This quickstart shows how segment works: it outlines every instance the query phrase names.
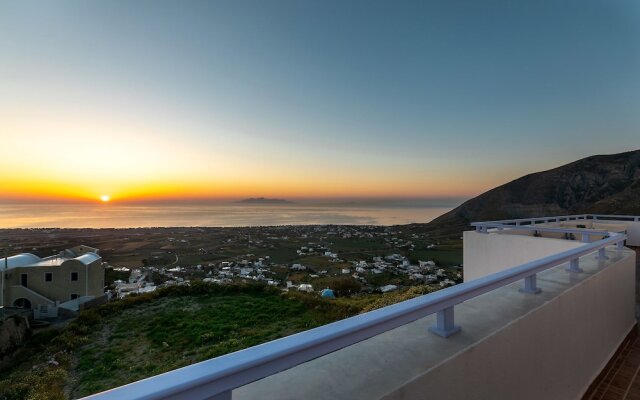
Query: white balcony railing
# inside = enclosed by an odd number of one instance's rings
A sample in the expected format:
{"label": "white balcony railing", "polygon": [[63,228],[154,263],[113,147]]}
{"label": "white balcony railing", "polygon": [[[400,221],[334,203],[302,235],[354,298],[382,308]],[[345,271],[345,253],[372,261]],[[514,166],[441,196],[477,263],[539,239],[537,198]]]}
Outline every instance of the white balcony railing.
{"label": "white balcony railing", "polygon": [[[620,252],[626,238],[626,234],[602,231],[590,231],[595,235],[602,235],[606,237],[591,243],[586,243],[577,248],[565,251],[432,293],[296,334],[195,364],[155,376],[87,397],[94,400],[116,399],[120,400],[137,399],[182,399],[197,400],[202,399],[231,400],[231,390],[348,346],[432,314],[437,314],[436,325],[428,329],[433,333],[447,338],[461,329],[454,324],[454,306],[465,301],[523,279],[522,292],[535,294],[541,291],[536,284],[536,274],[569,261],[568,273],[579,272],[579,258],[596,252],[598,258],[606,258],[605,247],[615,245]],[[547,222],[574,219],[588,219],[587,215],[540,218],[479,223],[488,228],[513,229],[524,228],[515,222],[534,224],[539,221]],[[583,233],[584,230],[549,228],[555,231]],[[629,217],[636,222],[639,217]]]}
{"label": "white balcony railing", "polygon": [[599,221],[597,220],[608,221],[627,221],[640,222],[640,216],[620,215],[587,214],[586,214],[581,214],[577,215],[569,215],[561,216],[543,217],[516,219],[498,220],[491,221],[477,222],[470,223],[475,227],[477,231],[482,231],[484,226],[490,227],[507,226],[533,226],[539,223],[544,223],[570,221],[588,220]]}

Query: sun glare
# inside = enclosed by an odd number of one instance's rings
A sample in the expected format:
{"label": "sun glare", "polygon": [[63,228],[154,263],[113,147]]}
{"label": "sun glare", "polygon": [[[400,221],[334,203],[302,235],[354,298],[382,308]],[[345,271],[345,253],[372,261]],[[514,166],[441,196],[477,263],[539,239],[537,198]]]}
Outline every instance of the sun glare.
{"label": "sun glare", "polygon": [[108,202],[110,199],[111,198],[107,195],[102,195],[100,199],[101,199],[102,202]]}

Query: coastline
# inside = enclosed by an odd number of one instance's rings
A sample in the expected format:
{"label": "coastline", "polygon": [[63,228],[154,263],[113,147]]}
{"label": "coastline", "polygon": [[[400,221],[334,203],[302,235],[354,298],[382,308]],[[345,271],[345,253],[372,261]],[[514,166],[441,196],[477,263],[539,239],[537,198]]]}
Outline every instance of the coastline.
{"label": "coastline", "polygon": [[414,223],[427,223],[452,209],[454,207],[410,206],[348,205],[277,204],[260,205],[230,204],[135,205],[101,204],[0,204],[0,229],[25,228],[137,228],[160,227],[248,227],[271,226],[336,225],[372,225],[381,226],[404,225]]}

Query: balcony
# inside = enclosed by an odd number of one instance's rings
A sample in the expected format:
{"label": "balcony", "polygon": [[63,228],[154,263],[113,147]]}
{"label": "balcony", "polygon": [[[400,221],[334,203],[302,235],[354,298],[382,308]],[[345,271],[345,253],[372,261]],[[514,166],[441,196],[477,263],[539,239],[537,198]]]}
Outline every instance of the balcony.
{"label": "balcony", "polygon": [[523,399],[570,399],[584,396],[635,326],[635,282],[636,254],[623,245],[640,245],[640,217],[629,217],[581,215],[475,223],[476,231],[465,232],[465,283],[427,295],[153,377],[88,397],[94,399],[401,399],[427,398],[460,399],[514,398]]}

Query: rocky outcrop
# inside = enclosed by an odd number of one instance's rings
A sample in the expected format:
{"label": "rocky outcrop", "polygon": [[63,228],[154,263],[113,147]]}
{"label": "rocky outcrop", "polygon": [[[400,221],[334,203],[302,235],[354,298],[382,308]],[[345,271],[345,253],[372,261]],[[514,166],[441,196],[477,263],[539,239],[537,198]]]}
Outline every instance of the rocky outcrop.
{"label": "rocky outcrop", "polygon": [[442,231],[459,232],[469,228],[469,223],[475,221],[583,213],[622,214],[640,214],[640,150],[616,154],[592,156],[551,170],[530,174],[493,189],[465,202],[460,206],[429,223],[428,227]]}
{"label": "rocky outcrop", "polygon": [[0,365],[4,360],[4,359],[27,340],[29,333],[29,323],[26,317],[12,316],[3,321],[0,325]]}

